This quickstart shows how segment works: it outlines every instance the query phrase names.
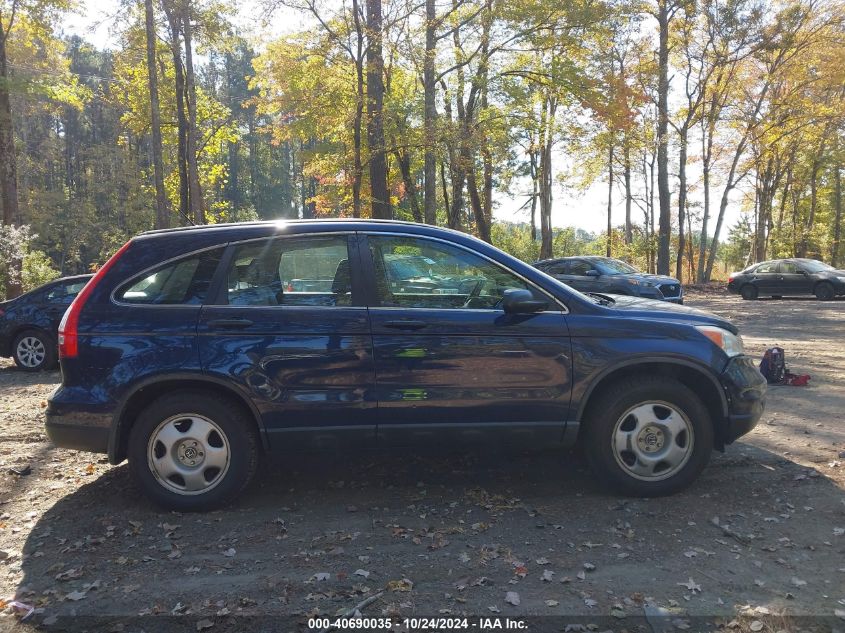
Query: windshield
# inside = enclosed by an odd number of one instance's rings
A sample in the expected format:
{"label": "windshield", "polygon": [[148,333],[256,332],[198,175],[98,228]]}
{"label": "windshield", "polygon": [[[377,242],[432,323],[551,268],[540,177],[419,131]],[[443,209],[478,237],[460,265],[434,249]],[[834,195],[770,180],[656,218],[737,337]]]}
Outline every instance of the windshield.
{"label": "windshield", "polygon": [[833,270],[835,269],[831,266],[822,262],[811,260],[801,260],[801,265],[804,269],[811,273]]}
{"label": "windshield", "polygon": [[630,274],[639,272],[637,269],[622,261],[608,258],[603,258],[594,260],[593,261],[604,274],[614,275],[615,274]]}

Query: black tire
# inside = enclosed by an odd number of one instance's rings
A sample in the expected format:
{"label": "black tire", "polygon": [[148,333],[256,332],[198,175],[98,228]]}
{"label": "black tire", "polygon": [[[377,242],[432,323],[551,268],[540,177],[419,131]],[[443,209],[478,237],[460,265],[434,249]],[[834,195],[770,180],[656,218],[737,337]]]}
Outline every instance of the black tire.
{"label": "black tire", "polygon": [[[128,450],[129,468],[135,482],[153,502],[169,510],[180,511],[206,511],[231,503],[248,485],[256,472],[259,450],[254,421],[239,405],[229,399],[207,391],[185,390],[162,396],[141,412],[130,431]],[[182,446],[190,441],[193,421],[184,421],[189,416],[215,427],[204,439],[210,444],[219,443],[227,454],[225,468],[216,468],[203,463],[199,466],[190,468],[185,466],[169,480],[156,472],[151,454],[170,454],[172,463],[187,458]],[[210,472],[213,486],[204,491],[189,492],[173,490],[182,472],[195,474],[201,470],[203,479]],[[162,442],[151,443],[153,434],[165,424],[186,429],[169,451],[165,450]],[[203,452],[198,452],[202,459],[206,459]]]}
{"label": "black tire", "polygon": [[758,297],[758,291],[756,287],[751,284],[745,284],[740,290],[740,294],[744,300],[756,300]]}
{"label": "black tire", "polygon": [[[708,463],[714,444],[714,429],[709,413],[699,397],[685,385],[670,378],[662,377],[638,377],[622,379],[592,397],[594,402],[589,406],[583,422],[585,426],[584,445],[587,458],[595,475],[612,488],[626,495],[641,497],[654,497],[672,494],[687,488],[699,475]],[[640,479],[620,462],[626,463],[623,450],[618,457],[614,444],[618,426],[620,434],[634,414],[631,410],[637,407],[649,407],[658,412],[668,410],[665,404],[675,409],[687,430],[675,436],[679,446],[684,442],[685,461],[680,460],[674,473],[671,468],[659,473],[660,454],[674,447],[662,444],[654,454],[654,474]],[[650,424],[644,426],[636,436],[638,441],[647,441]],[[638,421],[634,429],[641,427]],[[629,430],[631,438],[636,435]]]}
{"label": "black tire", "polygon": [[830,282],[822,281],[817,284],[814,289],[814,293],[818,300],[829,301],[835,299],[835,290],[833,286]]}
{"label": "black tire", "polygon": [[14,360],[18,368],[24,371],[32,372],[53,369],[57,366],[57,347],[55,341],[43,331],[37,330],[27,330],[17,335],[13,341],[12,352]]}

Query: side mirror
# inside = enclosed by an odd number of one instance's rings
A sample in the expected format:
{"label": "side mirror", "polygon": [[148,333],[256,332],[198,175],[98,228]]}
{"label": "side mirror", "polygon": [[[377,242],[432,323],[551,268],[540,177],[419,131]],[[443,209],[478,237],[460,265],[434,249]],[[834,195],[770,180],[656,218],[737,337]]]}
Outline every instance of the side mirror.
{"label": "side mirror", "polygon": [[545,310],[548,306],[548,302],[535,299],[534,295],[529,290],[523,289],[511,289],[505,291],[502,302],[502,308],[506,314],[533,314]]}
{"label": "side mirror", "polygon": [[600,275],[599,271],[595,270],[590,270],[586,271],[585,275],[589,277],[599,277]]}

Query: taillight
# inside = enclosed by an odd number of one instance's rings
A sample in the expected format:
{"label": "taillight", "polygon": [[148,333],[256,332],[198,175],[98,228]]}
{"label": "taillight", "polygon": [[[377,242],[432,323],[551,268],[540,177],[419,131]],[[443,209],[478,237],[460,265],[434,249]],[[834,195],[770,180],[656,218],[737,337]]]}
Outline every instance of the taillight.
{"label": "taillight", "polygon": [[728,283],[732,283],[734,280],[735,279],[731,276],[730,278],[729,276]]}
{"label": "taillight", "polygon": [[78,328],[79,316],[86,301],[99,282],[114,264],[130,246],[131,240],[121,247],[95,274],[77,295],[64,314],[60,323],[58,332],[59,358],[70,358],[78,356]]}

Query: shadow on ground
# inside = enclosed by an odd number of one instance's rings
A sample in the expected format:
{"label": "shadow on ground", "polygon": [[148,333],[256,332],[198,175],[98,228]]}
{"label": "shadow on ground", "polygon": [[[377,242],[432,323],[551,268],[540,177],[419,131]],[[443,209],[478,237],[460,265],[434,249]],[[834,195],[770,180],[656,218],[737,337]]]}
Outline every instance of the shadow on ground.
{"label": "shadow on ground", "polygon": [[[669,498],[649,500],[619,498],[601,488],[575,455],[486,453],[424,455],[383,452],[341,456],[301,455],[279,459],[263,469],[255,486],[232,508],[207,514],[166,514],[149,505],[131,483],[126,466],[116,468],[61,499],[38,520],[24,546],[18,598],[43,609],[30,618],[54,630],[194,630],[203,619],[219,630],[306,630],[308,616],[339,613],[386,589],[366,610],[365,615],[492,616],[561,616],[534,621],[533,630],[561,630],[567,622],[652,627],[643,618],[645,601],[667,608],[662,623],[678,620],[712,629],[714,616],[729,619],[744,605],[816,616],[833,614],[830,598],[841,592],[842,541],[834,538],[832,526],[842,524],[845,492],[832,481],[769,451],[739,443],[725,457],[719,454],[691,490]],[[506,601],[507,592],[518,593],[519,606]],[[830,620],[809,620],[807,626],[829,626]]]}

